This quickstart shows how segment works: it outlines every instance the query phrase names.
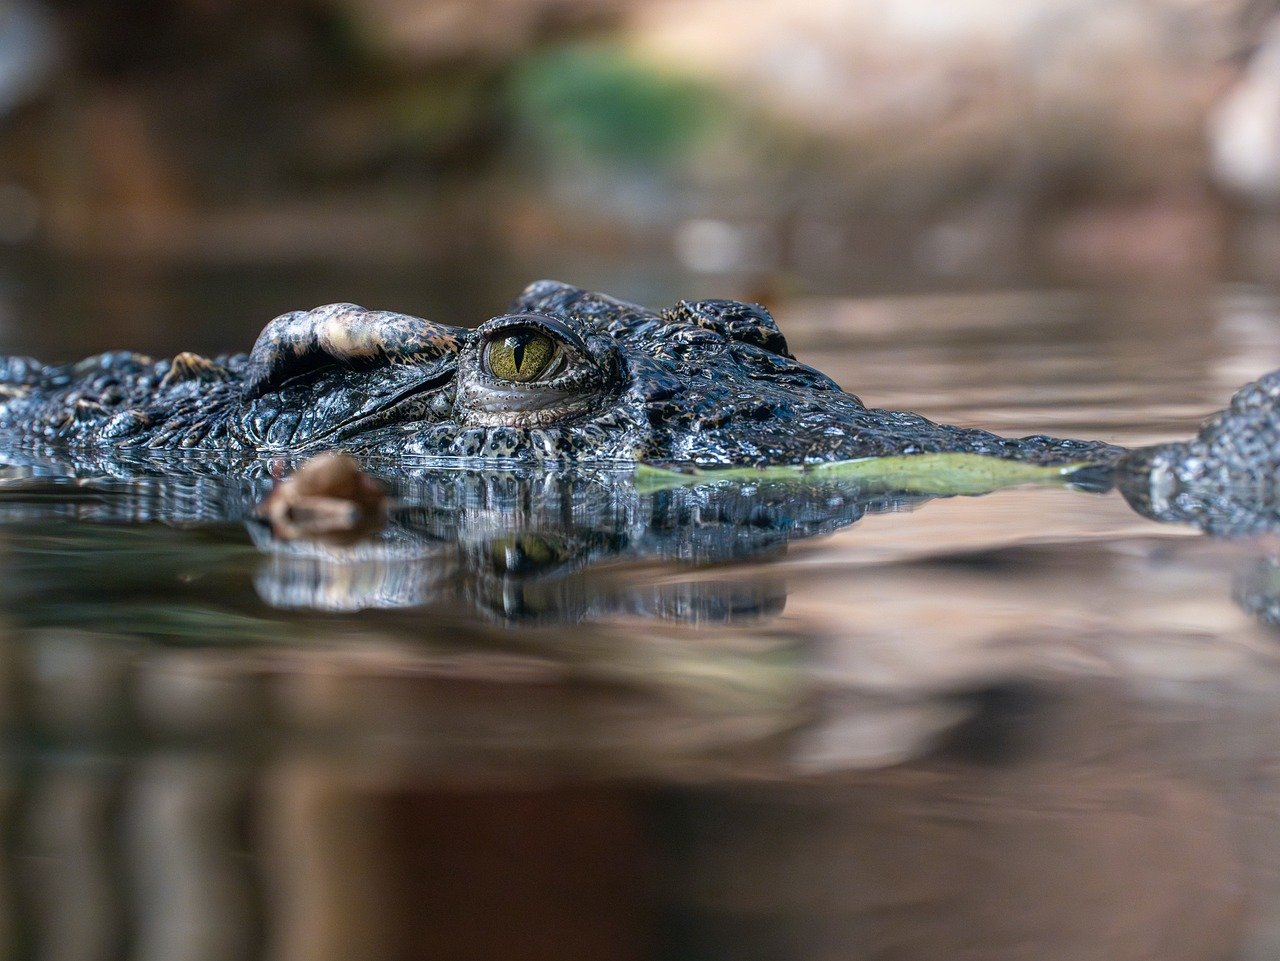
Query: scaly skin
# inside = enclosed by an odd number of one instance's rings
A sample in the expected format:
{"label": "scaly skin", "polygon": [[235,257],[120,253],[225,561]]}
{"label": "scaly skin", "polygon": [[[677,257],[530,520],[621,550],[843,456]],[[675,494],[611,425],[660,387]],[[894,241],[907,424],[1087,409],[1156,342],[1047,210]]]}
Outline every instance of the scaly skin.
{"label": "scaly skin", "polygon": [[[284,315],[269,324],[250,353],[206,359],[190,353],[163,362],[120,351],[61,366],[45,366],[26,358],[0,359],[0,442],[10,448],[54,448],[98,467],[180,451],[202,451],[229,464],[266,455],[296,458],[335,447],[403,465],[439,457],[541,464],[637,463],[715,466],[814,465],[868,458],[967,453],[1030,466],[1076,465],[1090,487],[1116,483],[1137,510],[1161,520],[1189,520],[1214,531],[1238,532],[1278,526],[1275,481],[1280,460],[1280,372],[1247,386],[1192,442],[1129,451],[1106,443],[1035,436],[1012,439],[981,430],[936,424],[916,414],[868,408],[823,374],[795,360],[770,315],[759,306],[727,301],[684,302],[657,312],[553,281],[530,285],[504,314],[471,331],[343,303]],[[519,383],[495,375],[488,351],[502,338],[534,332],[556,346],[547,374]],[[927,488],[930,473],[924,469],[913,491]]]}
{"label": "scaly skin", "polygon": [[[270,323],[250,354],[205,359],[189,353],[164,362],[117,351],[70,365],[46,367],[24,357],[0,361],[0,431],[17,441],[98,452],[197,450],[231,454],[301,455],[333,447],[388,457],[436,456],[551,462],[637,462],[718,465],[813,464],[876,456],[966,452],[1029,463],[1112,465],[1124,452],[1107,444],[1036,436],[1013,440],[980,430],[939,425],[912,413],[869,409],[823,374],[793,359],[771,316],[761,307],[728,301],[684,302],[658,313],[559,283],[531,284],[504,315],[472,331],[340,304],[286,315]],[[557,339],[565,358],[564,368],[548,384],[505,384],[488,371],[483,355],[489,339],[533,325]]]}
{"label": "scaly skin", "polygon": [[1193,523],[1211,533],[1232,536],[1280,530],[1280,371],[1271,373],[1235,392],[1228,407],[1208,420],[1198,434],[1189,441],[1132,450],[1117,463],[1116,482],[1131,505],[1144,514],[1160,521]]}

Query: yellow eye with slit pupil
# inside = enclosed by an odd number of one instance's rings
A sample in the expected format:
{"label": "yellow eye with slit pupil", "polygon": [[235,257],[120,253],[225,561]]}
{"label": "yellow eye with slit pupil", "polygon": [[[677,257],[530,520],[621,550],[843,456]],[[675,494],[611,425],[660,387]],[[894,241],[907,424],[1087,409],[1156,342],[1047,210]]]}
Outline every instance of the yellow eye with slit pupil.
{"label": "yellow eye with slit pupil", "polygon": [[549,337],[538,332],[521,330],[511,332],[490,342],[486,350],[487,365],[491,374],[499,379],[517,382],[528,382],[534,380],[548,368],[555,354],[555,342]]}

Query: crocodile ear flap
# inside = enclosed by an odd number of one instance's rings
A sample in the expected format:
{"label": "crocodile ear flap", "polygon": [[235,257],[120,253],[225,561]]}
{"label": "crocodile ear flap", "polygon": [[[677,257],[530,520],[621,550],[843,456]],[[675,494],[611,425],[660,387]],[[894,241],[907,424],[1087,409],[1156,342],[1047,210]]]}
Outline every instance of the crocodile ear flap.
{"label": "crocodile ear flap", "polygon": [[245,399],[252,399],[277,388],[290,379],[335,363],[354,369],[368,369],[386,365],[445,361],[456,356],[468,331],[403,314],[386,311],[369,311],[355,304],[329,304],[309,311],[296,311],[276,317],[263,329],[250,354],[244,382]]}
{"label": "crocodile ear flap", "polygon": [[768,310],[760,305],[720,299],[694,301],[682,301],[662,311],[663,318],[672,323],[690,323],[716,332],[730,340],[755,346],[783,357],[794,359],[788,348],[786,341]]}

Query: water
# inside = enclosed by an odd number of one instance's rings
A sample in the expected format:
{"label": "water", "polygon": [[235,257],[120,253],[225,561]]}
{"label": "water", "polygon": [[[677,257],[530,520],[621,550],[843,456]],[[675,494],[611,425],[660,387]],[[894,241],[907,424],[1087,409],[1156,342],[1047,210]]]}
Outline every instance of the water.
{"label": "water", "polygon": [[[0,951],[6,957],[71,958],[1267,959],[1280,955],[1280,661],[1274,540],[1222,541],[1139,518],[1118,495],[1030,487],[949,499],[865,496],[831,485],[725,484],[652,490],[623,472],[506,473],[428,472],[397,482],[393,526],[378,541],[347,552],[274,542],[251,511],[271,482],[202,475],[196,464],[165,477],[66,476],[11,455],[0,476]],[[1185,435],[1240,382],[1280,364],[1280,301],[1265,289],[1227,288],[1168,298],[1077,290],[853,300],[795,299],[776,311],[797,352],[873,403],[1012,433],[1049,430],[1129,444]],[[2,332],[23,350],[20,326]]]}

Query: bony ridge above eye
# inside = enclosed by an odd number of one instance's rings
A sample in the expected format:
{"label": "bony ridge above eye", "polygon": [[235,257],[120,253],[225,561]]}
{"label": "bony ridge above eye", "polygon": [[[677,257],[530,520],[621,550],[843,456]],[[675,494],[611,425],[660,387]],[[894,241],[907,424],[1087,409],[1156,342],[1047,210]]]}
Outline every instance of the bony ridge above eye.
{"label": "bony ridge above eye", "polygon": [[498,379],[520,383],[527,383],[535,380],[551,366],[559,348],[555,339],[535,329],[519,327],[500,331],[484,346],[485,365],[489,373]]}

